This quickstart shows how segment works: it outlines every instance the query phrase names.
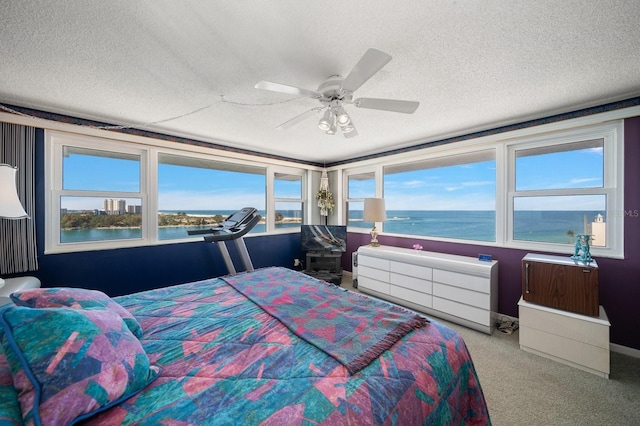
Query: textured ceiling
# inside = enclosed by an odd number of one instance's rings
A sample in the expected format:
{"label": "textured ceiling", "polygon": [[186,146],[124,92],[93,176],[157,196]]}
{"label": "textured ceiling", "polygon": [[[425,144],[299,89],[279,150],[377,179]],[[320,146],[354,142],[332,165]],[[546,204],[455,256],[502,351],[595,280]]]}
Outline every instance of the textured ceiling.
{"label": "textured ceiling", "polygon": [[[545,0],[521,2],[503,1],[313,1],[289,0],[252,2],[208,1],[74,0],[40,1],[26,0],[0,2],[0,102],[216,143],[315,163],[329,163],[629,98],[640,95],[640,3],[636,1],[601,1]],[[413,115],[348,107],[360,136],[346,139],[339,133],[328,136],[317,128],[318,115],[282,132],[276,126],[320,104],[316,100],[254,89],[256,82],[266,80],[313,90],[331,74],[347,75],[370,46],[392,55],[393,60],[356,91],[356,97],[390,98],[420,101],[421,105]]]}

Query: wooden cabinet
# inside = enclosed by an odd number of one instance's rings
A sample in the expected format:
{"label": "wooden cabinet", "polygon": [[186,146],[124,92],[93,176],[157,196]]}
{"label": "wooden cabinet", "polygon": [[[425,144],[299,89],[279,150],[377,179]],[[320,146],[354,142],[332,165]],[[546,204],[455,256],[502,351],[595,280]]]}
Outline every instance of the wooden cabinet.
{"label": "wooden cabinet", "polygon": [[536,254],[527,254],[522,260],[522,289],[523,299],[528,302],[585,315],[599,316],[599,302],[598,267],[594,260],[588,265],[575,261],[569,257],[555,256]]}
{"label": "wooden cabinet", "polygon": [[492,312],[497,312],[497,281],[498,265],[496,261],[484,262],[475,258],[386,246],[375,247],[363,246],[358,249],[358,289],[364,292],[422,312],[490,334],[493,328]]}

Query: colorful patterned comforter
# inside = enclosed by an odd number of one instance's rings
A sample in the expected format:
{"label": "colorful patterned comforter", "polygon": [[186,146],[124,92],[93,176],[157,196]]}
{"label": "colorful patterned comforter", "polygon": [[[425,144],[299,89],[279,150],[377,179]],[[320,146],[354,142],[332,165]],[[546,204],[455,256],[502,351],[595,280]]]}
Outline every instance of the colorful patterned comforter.
{"label": "colorful patterned comforter", "polygon": [[[113,298],[131,312],[141,324],[144,332],[141,342],[151,361],[162,368],[161,375],[139,394],[85,422],[94,425],[140,424],[151,425],[351,425],[490,424],[487,408],[470,356],[461,337],[452,330],[434,321],[406,333],[389,349],[352,375],[346,366],[335,358],[297,335],[280,321],[221,279],[212,279]],[[304,285],[310,296],[328,291],[348,295],[364,306],[371,301],[367,296],[355,294],[303,275],[293,274],[297,278],[288,283],[294,286]],[[1,376],[6,362],[0,352],[0,396],[7,390]],[[286,282],[282,282],[283,294],[292,294]],[[325,324],[331,328],[337,323],[328,317]],[[249,281],[253,273],[243,274]]]}

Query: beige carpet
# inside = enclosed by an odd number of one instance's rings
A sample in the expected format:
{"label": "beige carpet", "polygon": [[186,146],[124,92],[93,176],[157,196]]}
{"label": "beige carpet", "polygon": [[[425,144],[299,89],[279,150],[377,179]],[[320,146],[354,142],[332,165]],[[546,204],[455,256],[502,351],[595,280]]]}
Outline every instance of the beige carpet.
{"label": "beige carpet", "polygon": [[[449,326],[462,335],[472,356],[488,406],[493,425],[500,426],[539,425],[640,425],[640,359],[611,352],[611,372],[609,380],[518,349],[518,332],[508,335],[495,331],[491,336],[435,318],[433,319]],[[348,275],[343,281],[343,287],[353,290]]]}

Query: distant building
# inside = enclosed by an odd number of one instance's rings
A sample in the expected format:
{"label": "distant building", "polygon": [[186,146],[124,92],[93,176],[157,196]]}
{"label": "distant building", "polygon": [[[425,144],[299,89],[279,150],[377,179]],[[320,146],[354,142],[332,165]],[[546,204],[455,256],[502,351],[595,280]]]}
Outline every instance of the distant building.
{"label": "distant building", "polygon": [[126,208],[126,213],[133,214],[141,214],[141,205],[127,205]]}
{"label": "distant building", "polygon": [[110,215],[117,215],[124,214],[126,210],[126,200],[104,199],[104,208],[105,214]]}
{"label": "distant building", "polygon": [[595,221],[591,223],[591,235],[590,246],[606,246],[606,224],[602,215],[598,214],[595,219]]}

